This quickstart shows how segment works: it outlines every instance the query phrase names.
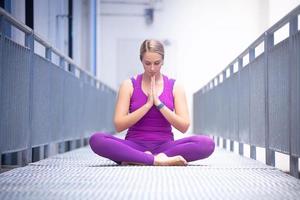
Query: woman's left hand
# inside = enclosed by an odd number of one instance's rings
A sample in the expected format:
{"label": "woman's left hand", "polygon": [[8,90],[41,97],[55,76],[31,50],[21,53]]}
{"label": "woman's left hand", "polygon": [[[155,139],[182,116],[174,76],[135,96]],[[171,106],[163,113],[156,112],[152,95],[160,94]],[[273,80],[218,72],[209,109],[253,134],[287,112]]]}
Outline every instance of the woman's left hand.
{"label": "woman's left hand", "polygon": [[151,79],[151,89],[153,97],[154,102],[154,106],[155,104],[156,106],[160,104],[161,103],[159,99],[156,91],[156,87],[155,76],[152,76]]}
{"label": "woman's left hand", "polygon": [[[174,85],[175,89],[174,94],[174,112],[166,107],[165,109],[160,109],[160,111],[167,121],[178,130],[182,132],[183,133],[187,131],[189,127],[189,117],[187,104],[185,94],[183,87],[176,85]],[[157,106],[162,103],[158,97],[155,85],[155,76],[151,77],[151,90],[153,102],[155,106]]]}

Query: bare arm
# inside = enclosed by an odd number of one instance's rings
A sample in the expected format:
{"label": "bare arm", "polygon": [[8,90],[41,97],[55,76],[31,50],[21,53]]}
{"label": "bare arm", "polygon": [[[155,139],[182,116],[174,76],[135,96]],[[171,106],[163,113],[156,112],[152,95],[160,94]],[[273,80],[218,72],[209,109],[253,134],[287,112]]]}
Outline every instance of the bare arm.
{"label": "bare arm", "polygon": [[[117,132],[120,132],[130,127],[140,120],[149,110],[152,107],[153,103],[153,99],[149,97],[147,103],[135,111],[131,113],[129,113],[130,100],[133,90],[131,81],[130,79],[123,82],[119,90],[119,91],[115,108],[114,122],[115,128]],[[151,96],[152,98],[152,95],[148,95]]]}
{"label": "bare arm", "polygon": [[[187,102],[185,92],[183,87],[179,85],[175,84],[174,87],[174,93],[173,91],[174,98],[174,102],[175,112],[172,112],[168,107],[164,106],[164,107],[159,110],[162,114],[167,120],[171,125],[181,132],[184,133],[188,130],[190,124],[189,117]],[[155,97],[155,105],[159,105],[161,103],[159,99]]]}

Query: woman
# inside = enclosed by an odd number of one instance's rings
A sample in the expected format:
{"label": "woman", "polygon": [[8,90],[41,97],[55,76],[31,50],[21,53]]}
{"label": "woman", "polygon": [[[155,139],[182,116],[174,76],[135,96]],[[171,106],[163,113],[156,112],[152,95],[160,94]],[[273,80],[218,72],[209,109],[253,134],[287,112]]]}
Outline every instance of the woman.
{"label": "woman", "polygon": [[183,133],[185,133],[190,125],[187,103],[183,87],[176,83],[174,79],[170,79],[160,72],[164,59],[164,47],[158,40],[145,40],[142,44],[140,50],[140,59],[144,68],[144,72],[123,82],[119,90],[115,111],[114,121],[115,127],[118,132],[128,129],[125,140],[103,133],[97,133],[93,134],[89,141],[92,149],[96,154],[110,159],[119,164],[153,165],[172,166],[178,165],[185,166],[188,162],[206,158],[213,153],[215,145],[212,139],[206,136],[192,136],[174,141],[171,125]]}

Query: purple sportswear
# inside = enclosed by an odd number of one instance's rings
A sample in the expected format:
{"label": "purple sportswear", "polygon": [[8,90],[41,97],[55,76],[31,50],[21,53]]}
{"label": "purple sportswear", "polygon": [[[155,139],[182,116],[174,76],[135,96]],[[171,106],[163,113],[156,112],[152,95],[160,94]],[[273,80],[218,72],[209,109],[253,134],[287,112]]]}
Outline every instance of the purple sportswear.
{"label": "purple sportswear", "polygon": [[[192,136],[184,138],[174,141],[171,124],[169,123],[155,106],[152,107],[138,122],[128,129],[125,139],[120,139],[106,133],[94,133],[91,137],[89,141],[92,150],[97,154],[112,160],[119,164],[122,162],[129,162],[140,163],[148,165],[153,165],[154,160],[154,156],[143,152],[148,151],[155,155],[162,152],[169,156],[182,155],[188,162],[206,158],[213,153],[215,146],[214,142],[210,137],[202,135]],[[141,85],[143,76],[140,73],[135,79],[131,78],[134,90],[130,100],[130,105],[129,112],[133,112],[143,106],[147,101],[147,96],[143,91]],[[163,75],[163,91],[159,97],[160,101],[164,103],[170,110],[174,111],[174,105],[173,88],[175,80]]]}

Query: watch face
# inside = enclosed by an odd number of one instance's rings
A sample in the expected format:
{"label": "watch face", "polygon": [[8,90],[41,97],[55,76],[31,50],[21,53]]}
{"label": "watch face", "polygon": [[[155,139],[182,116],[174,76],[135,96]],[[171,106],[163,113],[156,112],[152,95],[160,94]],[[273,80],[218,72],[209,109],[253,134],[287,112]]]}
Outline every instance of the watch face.
{"label": "watch face", "polygon": [[163,105],[165,104],[161,103],[160,104],[156,106],[159,110],[163,107],[165,106]]}

